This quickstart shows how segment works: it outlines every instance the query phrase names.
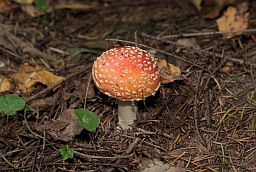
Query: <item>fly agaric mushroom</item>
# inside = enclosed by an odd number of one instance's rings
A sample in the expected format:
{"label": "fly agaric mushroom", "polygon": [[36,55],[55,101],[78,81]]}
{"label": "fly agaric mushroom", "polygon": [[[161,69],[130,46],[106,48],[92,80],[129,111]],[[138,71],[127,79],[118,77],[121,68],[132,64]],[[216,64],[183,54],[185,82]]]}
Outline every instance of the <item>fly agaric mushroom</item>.
{"label": "fly agaric mushroom", "polygon": [[111,97],[118,99],[118,112],[119,124],[122,129],[128,129],[133,123],[136,118],[137,106],[135,101],[142,100],[149,96],[154,95],[160,86],[160,75],[156,63],[151,55],[144,50],[136,47],[130,46],[123,46],[114,48],[107,51],[97,58],[93,65],[92,70],[92,74],[94,82],[98,89],[103,93]]}

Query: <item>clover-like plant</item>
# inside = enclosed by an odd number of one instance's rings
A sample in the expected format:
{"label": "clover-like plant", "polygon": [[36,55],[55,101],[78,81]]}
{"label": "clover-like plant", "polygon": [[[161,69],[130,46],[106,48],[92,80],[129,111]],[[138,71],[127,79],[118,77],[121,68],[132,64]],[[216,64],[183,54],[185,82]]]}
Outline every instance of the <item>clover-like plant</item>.
{"label": "clover-like plant", "polygon": [[[75,109],[75,115],[79,118],[78,122],[78,126],[83,128],[91,132],[91,131],[95,131],[97,127],[99,124],[99,120],[98,116],[94,113],[88,110],[83,108],[78,108],[80,109]],[[65,160],[69,158],[73,158],[74,156],[74,149],[69,147],[68,145],[67,145],[60,147],[59,151],[63,160]],[[74,138],[73,138],[71,142],[72,143]],[[75,134],[74,135],[75,137]]]}

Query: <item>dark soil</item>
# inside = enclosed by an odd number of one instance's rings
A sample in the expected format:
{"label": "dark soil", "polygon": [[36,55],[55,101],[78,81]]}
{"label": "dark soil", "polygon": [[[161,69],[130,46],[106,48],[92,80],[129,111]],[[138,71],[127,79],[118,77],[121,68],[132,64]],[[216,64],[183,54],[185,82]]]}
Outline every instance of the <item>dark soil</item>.
{"label": "dark soil", "polygon": [[[252,33],[247,33],[228,39],[223,38],[223,34],[214,34],[204,35],[205,31],[212,32],[219,30],[214,19],[205,19],[200,16],[196,9],[191,3],[184,1],[179,2],[170,0],[159,1],[155,0],[129,1],[100,0],[87,3],[89,9],[56,9],[37,17],[31,17],[22,10],[19,4],[12,2],[8,11],[0,14],[1,25],[0,30],[0,59],[4,65],[0,70],[0,75],[12,80],[12,74],[17,72],[22,64],[40,65],[57,75],[65,77],[65,80],[54,87],[48,88],[40,84],[30,93],[22,93],[13,82],[10,90],[1,94],[12,93],[24,97],[29,105],[37,110],[36,114],[28,112],[25,120],[23,112],[7,117],[3,113],[0,118],[0,171],[140,171],[142,160],[156,158],[175,167],[179,171],[256,171],[256,44]],[[138,103],[139,109],[136,125],[129,131],[117,131],[117,100],[108,97],[99,92],[91,78],[91,69],[93,61],[105,50],[120,45],[135,45],[152,52],[158,57],[180,67],[184,79],[162,85],[156,95]],[[84,107],[99,115],[100,124],[96,131],[92,132],[83,131],[75,137],[73,144],[51,137],[50,131],[39,131],[35,128],[45,121],[54,120],[67,109],[80,108]],[[63,144],[74,148],[74,158],[63,161],[58,150]],[[250,16],[248,30],[256,27],[256,3],[248,0]],[[189,39],[193,38],[200,48],[190,47],[179,44],[177,41],[184,38]],[[187,33],[199,33],[195,35],[182,35]],[[59,2],[52,2],[52,6]],[[43,136],[41,139],[36,134]],[[24,123],[27,122],[30,129]]]}

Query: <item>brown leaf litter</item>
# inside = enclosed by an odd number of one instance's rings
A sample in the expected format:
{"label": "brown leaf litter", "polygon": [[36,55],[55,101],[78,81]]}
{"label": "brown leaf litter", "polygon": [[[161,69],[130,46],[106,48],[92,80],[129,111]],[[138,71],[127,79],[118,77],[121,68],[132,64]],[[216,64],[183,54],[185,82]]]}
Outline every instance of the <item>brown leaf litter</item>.
{"label": "brown leaf litter", "polygon": [[[255,171],[256,167],[255,127],[256,115],[255,70],[256,64],[254,59],[256,50],[254,35],[253,29],[256,25],[254,21],[256,14],[254,9],[256,2],[247,0],[248,9],[238,7],[243,5],[240,1],[232,2],[232,7],[237,10],[231,15],[226,13],[231,5],[210,8],[219,16],[212,18],[215,14],[210,14],[210,19],[204,20],[192,4],[185,1],[170,1],[144,0],[133,3],[129,1],[97,1],[80,6],[74,5],[82,2],[77,0],[53,1],[47,1],[48,5],[55,7],[62,2],[66,4],[73,4],[59,9],[55,8],[39,17],[30,17],[23,9],[20,4],[13,1],[3,7],[3,11],[9,11],[0,13],[1,22],[0,29],[0,58],[3,63],[0,67],[0,78],[6,78],[12,86],[0,94],[13,93],[25,98],[28,104],[34,107],[37,112],[20,111],[13,116],[6,117],[2,115],[0,119],[0,171],[134,171],[154,169],[181,171]],[[164,83],[154,97],[149,97],[145,100],[137,103],[139,108],[135,128],[125,131],[117,131],[117,101],[101,94],[97,89],[91,79],[91,69],[92,63],[101,52],[113,47],[123,45],[134,45],[149,51],[155,51],[154,56],[160,60],[159,66]],[[95,132],[79,131],[72,142],[70,142],[77,127],[77,118],[74,114],[74,108],[86,108],[98,115],[100,119],[100,125]],[[242,33],[228,39],[224,36],[224,32],[218,32],[215,18],[226,15],[226,23],[242,26],[243,22],[248,20],[248,25]],[[24,69],[28,76],[18,75],[23,80],[35,78],[35,82],[28,82],[26,89],[30,93],[23,93],[12,77],[26,63],[31,67],[31,71]],[[62,145],[68,145],[74,149],[74,158],[63,161],[58,150]],[[211,12],[202,3],[201,10]],[[64,77],[60,80],[55,80],[53,76]],[[45,71],[39,78],[39,71]],[[210,0],[206,3],[216,2]]]}

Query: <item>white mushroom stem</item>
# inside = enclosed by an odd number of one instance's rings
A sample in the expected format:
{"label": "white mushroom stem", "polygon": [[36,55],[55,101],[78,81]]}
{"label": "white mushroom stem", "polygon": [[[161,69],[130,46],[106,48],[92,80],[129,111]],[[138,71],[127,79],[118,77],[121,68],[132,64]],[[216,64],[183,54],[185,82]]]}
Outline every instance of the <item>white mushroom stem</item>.
{"label": "white mushroom stem", "polygon": [[134,100],[134,102],[130,101],[124,101],[118,100],[118,114],[119,124],[122,129],[127,129],[131,128],[131,126],[136,118],[137,110],[137,104]]}

